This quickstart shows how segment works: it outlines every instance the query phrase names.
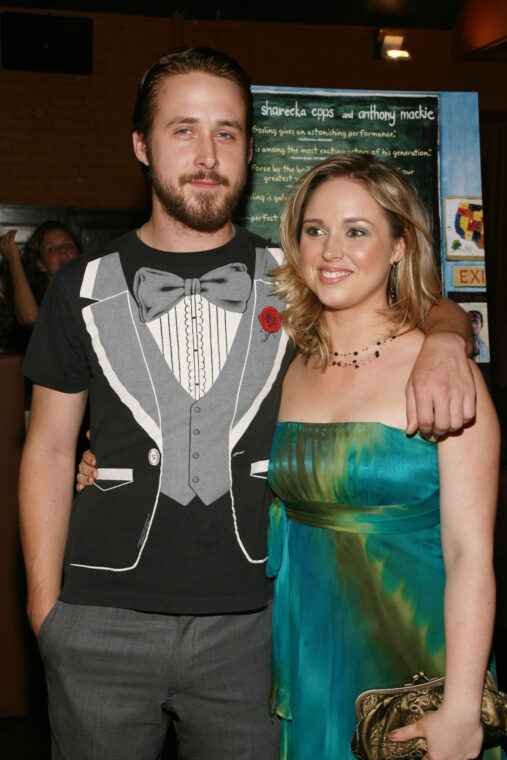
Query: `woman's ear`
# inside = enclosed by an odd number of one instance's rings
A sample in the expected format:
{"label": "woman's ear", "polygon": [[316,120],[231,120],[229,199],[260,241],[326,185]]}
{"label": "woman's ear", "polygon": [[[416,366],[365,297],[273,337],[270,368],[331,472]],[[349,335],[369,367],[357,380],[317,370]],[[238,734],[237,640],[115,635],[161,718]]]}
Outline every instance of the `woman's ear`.
{"label": "woman's ear", "polygon": [[408,240],[407,239],[410,234],[408,230],[405,230],[400,237],[396,239],[394,245],[393,250],[390,261],[391,265],[400,261],[404,257],[406,253]]}
{"label": "woman's ear", "polygon": [[36,259],[36,265],[40,270],[42,272],[47,273],[47,269],[42,260],[40,259]]}

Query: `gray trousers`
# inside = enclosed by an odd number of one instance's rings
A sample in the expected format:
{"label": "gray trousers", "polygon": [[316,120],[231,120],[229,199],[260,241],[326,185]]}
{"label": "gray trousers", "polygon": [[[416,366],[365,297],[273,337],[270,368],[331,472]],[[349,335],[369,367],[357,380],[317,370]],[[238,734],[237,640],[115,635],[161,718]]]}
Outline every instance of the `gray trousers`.
{"label": "gray trousers", "polygon": [[165,615],[143,613],[124,609],[57,603],[42,624],[38,641],[47,679],[53,760],[155,760],[160,756],[169,722],[173,720],[180,760],[274,760],[279,758],[279,721],[272,722],[269,713],[271,607],[252,613],[210,616]]}

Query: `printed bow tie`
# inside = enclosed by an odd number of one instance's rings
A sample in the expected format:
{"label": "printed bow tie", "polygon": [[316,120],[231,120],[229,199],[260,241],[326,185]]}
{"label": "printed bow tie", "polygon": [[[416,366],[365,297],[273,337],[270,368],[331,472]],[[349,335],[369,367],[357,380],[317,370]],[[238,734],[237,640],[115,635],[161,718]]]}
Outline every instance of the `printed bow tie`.
{"label": "printed bow tie", "polygon": [[134,280],[134,295],[139,307],[140,318],[144,322],[148,322],[171,310],[184,296],[200,294],[215,305],[227,310],[237,312],[244,312],[252,286],[251,279],[244,264],[240,263],[233,263],[211,270],[200,278],[183,278],[175,274],[145,267],[138,270]]}

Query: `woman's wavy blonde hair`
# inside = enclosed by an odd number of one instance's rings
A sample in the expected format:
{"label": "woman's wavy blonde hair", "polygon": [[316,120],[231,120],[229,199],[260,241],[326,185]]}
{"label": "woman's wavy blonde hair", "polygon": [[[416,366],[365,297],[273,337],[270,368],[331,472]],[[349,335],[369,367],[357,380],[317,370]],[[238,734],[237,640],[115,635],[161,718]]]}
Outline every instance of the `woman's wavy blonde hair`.
{"label": "woman's wavy blonde hair", "polygon": [[395,168],[367,154],[344,154],[331,157],[313,168],[298,180],[288,195],[281,217],[281,243],[286,259],[283,265],[274,272],[274,292],[286,301],[287,307],[284,314],[285,328],[299,351],[308,357],[316,352],[320,355],[316,366],[326,366],[330,356],[330,339],[324,315],[324,307],[306,284],[301,273],[299,247],[305,209],[314,191],[327,181],[338,178],[345,178],[361,183],[384,210],[389,222],[393,239],[405,238],[406,253],[396,266],[396,299],[390,299],[392,276],[388,283],[388,305],[386,315],[395,324],[392,334],[396,335],[422,325],[430,308],[438,299],[441,293],[441,285],[434,256],[429,218],[412,184]]}

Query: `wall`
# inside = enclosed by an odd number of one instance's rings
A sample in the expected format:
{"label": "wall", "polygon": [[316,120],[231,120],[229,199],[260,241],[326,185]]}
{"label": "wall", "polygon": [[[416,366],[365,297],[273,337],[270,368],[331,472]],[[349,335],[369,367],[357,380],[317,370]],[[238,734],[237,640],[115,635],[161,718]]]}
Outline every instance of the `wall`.
{"label": "wall", "polygon": [[[163,19],[105,14],[63,14],[59,15],[85,15],[94,21],[93,75],[81,76],[0,70],[2,140],[0,144],[0,203],[92,207],[139,207],[145,200],[144,185],[130,146],[130,116],[138,81],[145,69],[161,54],[175,45],[212,45],[238,58],[249,72],[254,84],[317,86],[338,88],[468,90],[479,90],[481,110],[507,111],[507,90],[497,85],[507,79],[507,63],[492,64],[451,60],[451,32],[412,30],[408,42],[414,60],[409,63],[388,62],[374,58],[375,29],[371,28],[336,27],[238,22],[192,22],[181,18]],[[0,10],[21,10],[3,5]]]}
{"label": "wall", "polygon": [[0,90],[2,94],[2,139],[0,145],[0,204],[56,205],[86,207],[135,207],[144,204],[144,185],[131,149],[130,116],[138,81],[143,72],[156,57],[172,46],[172,20],[137,18],[126,16],[91,14],[94,24],[93,76],[6,71],[0,70]]}
{"label": "wall", "polygon": [[24,578],[18,534],[17,481],[24,435],[24,417],[23,386],[20,369],[22,357],[15,354],[0,353],[0,418],[2,422],[2,435],[0,439],[0,481],[2,485],[0,517],[0,684],[0,717],[26,714],[29,708],[28,659],[28,629],[24,611],[25,605]]}

